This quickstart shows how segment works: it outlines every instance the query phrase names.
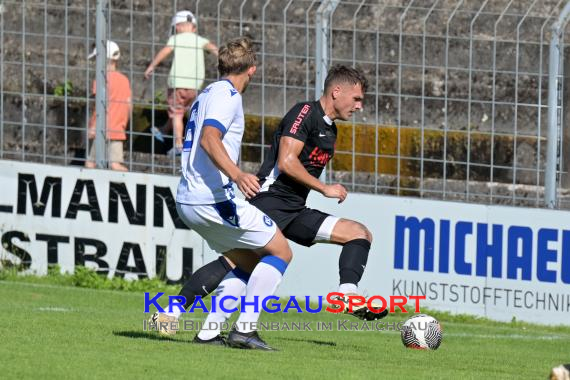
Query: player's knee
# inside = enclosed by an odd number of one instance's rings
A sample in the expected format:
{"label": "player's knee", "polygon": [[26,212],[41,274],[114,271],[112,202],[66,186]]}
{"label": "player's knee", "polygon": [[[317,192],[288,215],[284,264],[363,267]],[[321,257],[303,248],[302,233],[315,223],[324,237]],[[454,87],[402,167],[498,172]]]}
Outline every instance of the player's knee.
{"label": "player's knee", "polygon": [[291,251],[289,250],[280,250],[278,251],[272,252],[271,255],[279,258],[288,264],[291,262],[293,256]]}
{"label": "player's knee", "polygon": [[287,240],[286,239],[281,233],[280,235],[280,242],[279,257],[287,263],[291,262],[293,256],[292,251]]}
{"label": "player's knee", "polygon": [[279,256],[280,258],[287,263],[290,263],[293,257],[292,251],[291,250],[287,242],[285,240],[285,245],[281,251],[280,249]]}
{"label": "player's knee", "polygon": [[364,228],[366,232],[366,238],[371,244],[373,240],[373,236],[372,233],[368,228],[364,227]]}
{"label": "player's knee", "polygon": [[362,239],[368,240],[371,244],[373,239],[372,234],[368,228],[362,224],[355,221],[352,229],[353,231],[353,235],[351,240]]}
{"label": "player's knee", "polygon": [[282,233],[278,230],[276,234],[270,243],[266,247],[266,251],[270,254],[274,256],[278,257],[287,263],[289,263],[292,259],[293,255],[289,245]]}

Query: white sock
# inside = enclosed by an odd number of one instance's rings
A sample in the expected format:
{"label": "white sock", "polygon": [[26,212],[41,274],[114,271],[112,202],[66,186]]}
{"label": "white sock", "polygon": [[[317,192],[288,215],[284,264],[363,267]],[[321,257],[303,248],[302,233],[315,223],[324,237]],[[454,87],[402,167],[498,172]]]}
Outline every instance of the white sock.
{"label": "white sock", "polygon": [[[262,302],[265,298],[274,294],[281,281],[287,265],[282,259],[274,256],[265,256],[253,271],[247,285],[245,300],[245,306],[244,310],[240,315],[236,323],[237,330],[244,333],[250,332],[254,330],[253,326],[259,319],[260,313],[262,309]],[[256,313],[253,304],[254,296],[258,296],[258,310]]]}
{"label": "white sock", "polygon": [[356,284],[348,283],[344,283],[339,285],[339,290],[337,291],[344,294],[351,293],[357,293],[357,289],[358,289]]}
{"label": "white sock", "polygon": [[[172,307],[172,311],[169,311],[169,309],[170,303],[163,308],[164,309],[164,313],[162,314],[165,314],[169,316],[174,317],[178,320],[182,312],[178,306],[174,306]],[[179,303],[177,299],[174,303]],[[183,304],[180,306],[183,307]]]}
{"label": "white sock", "polygon": [[231,313],[221,310],[219,303],[222,298],[226,296],[232,296],[237,298],[237,300],[230,299],[226,299],[223,304],[226,310],[230,310],[237,307],[240,302],[240,297],[246,293],[246,281],[242,278],[238,278],[232,270],[224,278],[216,290],[216,301],[217,303],[215,312],[210,312],[204,323],[203,327],[198,334],[198,338],[205,340],[212,339],[221,333],[222,323],[226,322],[231,317]]}

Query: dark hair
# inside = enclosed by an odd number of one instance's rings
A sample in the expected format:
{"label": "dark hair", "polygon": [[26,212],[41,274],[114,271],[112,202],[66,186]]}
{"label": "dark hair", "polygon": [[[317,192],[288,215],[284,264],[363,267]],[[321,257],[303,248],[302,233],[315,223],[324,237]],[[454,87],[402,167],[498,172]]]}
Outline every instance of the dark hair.
{"label": "dark hair", "polygon": [[367,79],[361,71],[357,69],[350,67],[342,65],[335,65],[329,69],[324,85],[324,93],[331,89],[334,84],[354,84],[352,85],[360,84],[364,94],[366,92],[368,85]]}
{"label": "dark hair", "polygon": [[241,74],[251,67],[256,65],[257,61],[255,52],[252,41],[247,37],[238,37],[227,42],[220,50],[218,60],[218,70],[221,76],[232,74]]}

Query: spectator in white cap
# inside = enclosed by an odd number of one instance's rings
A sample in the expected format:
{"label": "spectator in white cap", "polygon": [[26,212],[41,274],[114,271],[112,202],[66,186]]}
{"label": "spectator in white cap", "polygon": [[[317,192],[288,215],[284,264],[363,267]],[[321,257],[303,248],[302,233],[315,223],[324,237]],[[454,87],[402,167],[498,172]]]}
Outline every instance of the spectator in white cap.
{"label": "spectator in white cap", "polygon": [[[112,170],[125,171],[129,169],[124,165],[123,150],[123,143],[126,139],[126,130],[131,111],[131,89],[129,79],[123,74],[118,71],[118,61],[120,57],[120,50],[118,45],[112,41],[107,41],[106,48],[107,65],[106,70],[107,108],[106,128],[107,150],[107,159],[109,166]],[[94,108],[88,126],[88,134],[89,140],[94,140],[96,132],[96,115]],[[86,168],[96,168],[95,144],[91,144],[88,157],[85,163]],[[93,58],[98,54],[95,48],[92,53],[88,56],[89,59]],[[94,79],[92,87],[93,96],[96,94],[96,83]]]}
{"label": "spectator in white cap", "polygon": [[[120,57],[120,51],[119,47],[114,41],[108,40],[106,46],[107,58],[108,60],[117,61]],[[95,47],[92,52],[88,57],[88,59],[92,59],[93,58],[97,55],[97,51]]]}
{"label": "spectator in white cap", "polygon": [[153,135],[170,134],[174,129],[173,150],[177,155],[181,152],[183,140],[183,117],[195,99],[198,91],[202,88],[205,77],[204,50],[218,56],[218,50],[216,45],[207,39],[197,34],[197,21],[192,12],[185,10],[176,13],[171,22],[174,31],[167,43],[157,54],[144,73],[146,79],[149,79],[155,68],[174,51],[174,57],[168,79],[168,107],[169,121],[160,131],[153,127]]}

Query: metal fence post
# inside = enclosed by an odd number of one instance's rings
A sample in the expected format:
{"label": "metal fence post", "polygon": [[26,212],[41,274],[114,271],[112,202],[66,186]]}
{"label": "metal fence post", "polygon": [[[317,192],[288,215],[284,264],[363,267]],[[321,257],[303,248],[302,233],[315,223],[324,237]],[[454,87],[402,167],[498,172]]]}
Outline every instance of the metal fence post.
{"label": "metal fence post", "polygon": [[4,155],[3,149],[4,151],[4,53],[5,49],[4,44],[4,13],[5,9],[3,4],[0,2],[0,49],[3,53],[0,57],[0,160]]}
{"label": "metal fence post", "polygon": [[96,136],[94,141],[96,156],[96,163],[98,168],[105,168],[107,159],[105,150],[106,142],[106,123],[107,105],[106,76],[107,54],[107,22],[108,0],[98,0],[96,10],[96,49],[97,51],[96,60]]}
{"label": "metal fence post", "polygon": [[[265,69],[267,64],[268,58],[268,54],[266,54],[266,10],[272,0],[266,0],[262,8],[261,15],[261,19],[262,23],[261,28],[262,33],[261,50],[261,57],[262,61],[261,72],[261,100],[262,98],[261,107],[261,142],[260,161],[264,163],[266,145],[265,147],[265,122],[266,112],[265,108],[266,84],[266,73]],[[286,68],[283,69],[286,71]]]}
{"label": "metal fence post", "polygon": [[545,205],[549,208],[555,208],[557,200],[557,170],[559,166],[559,161],[558,142],[561,125],[560,108],[560,100],[561,90],[560,86],[561,58],[561,52],[562,48],[560,38],[570,12],[570,1],[565,6],[557,21],[553,24],[550,48],[549,61],[548,115],[547,153],[546,158],[545,189]]}
{"label": "metal fence post", "polygon": [[319,99],[324,89],[324,82],[327,74],[329,61],[330,52],[328,50],[331,32],[330,23],[330,17],[336,8],[340,1],[341,0],[324,0],[318,8],[316,14],[316,22],[315,26],[316,40],[316,60],[315,64],[316,70],[315,93],[315,99]]}
{"label": "metal fence post", "polygon": [[[330,18],[340,1],[341,0],[324,0],[317,9],[315,26],[316,40],[315,69],[316,67],[315,94],[315,99],[318,100],[322,95],[324,88],[324,84],[328,70],[330,53],[328,49],[329,48],[331,33]],[[322,182],[326,182],[327,169],[326,166],[321,174],[320,179]]]}

